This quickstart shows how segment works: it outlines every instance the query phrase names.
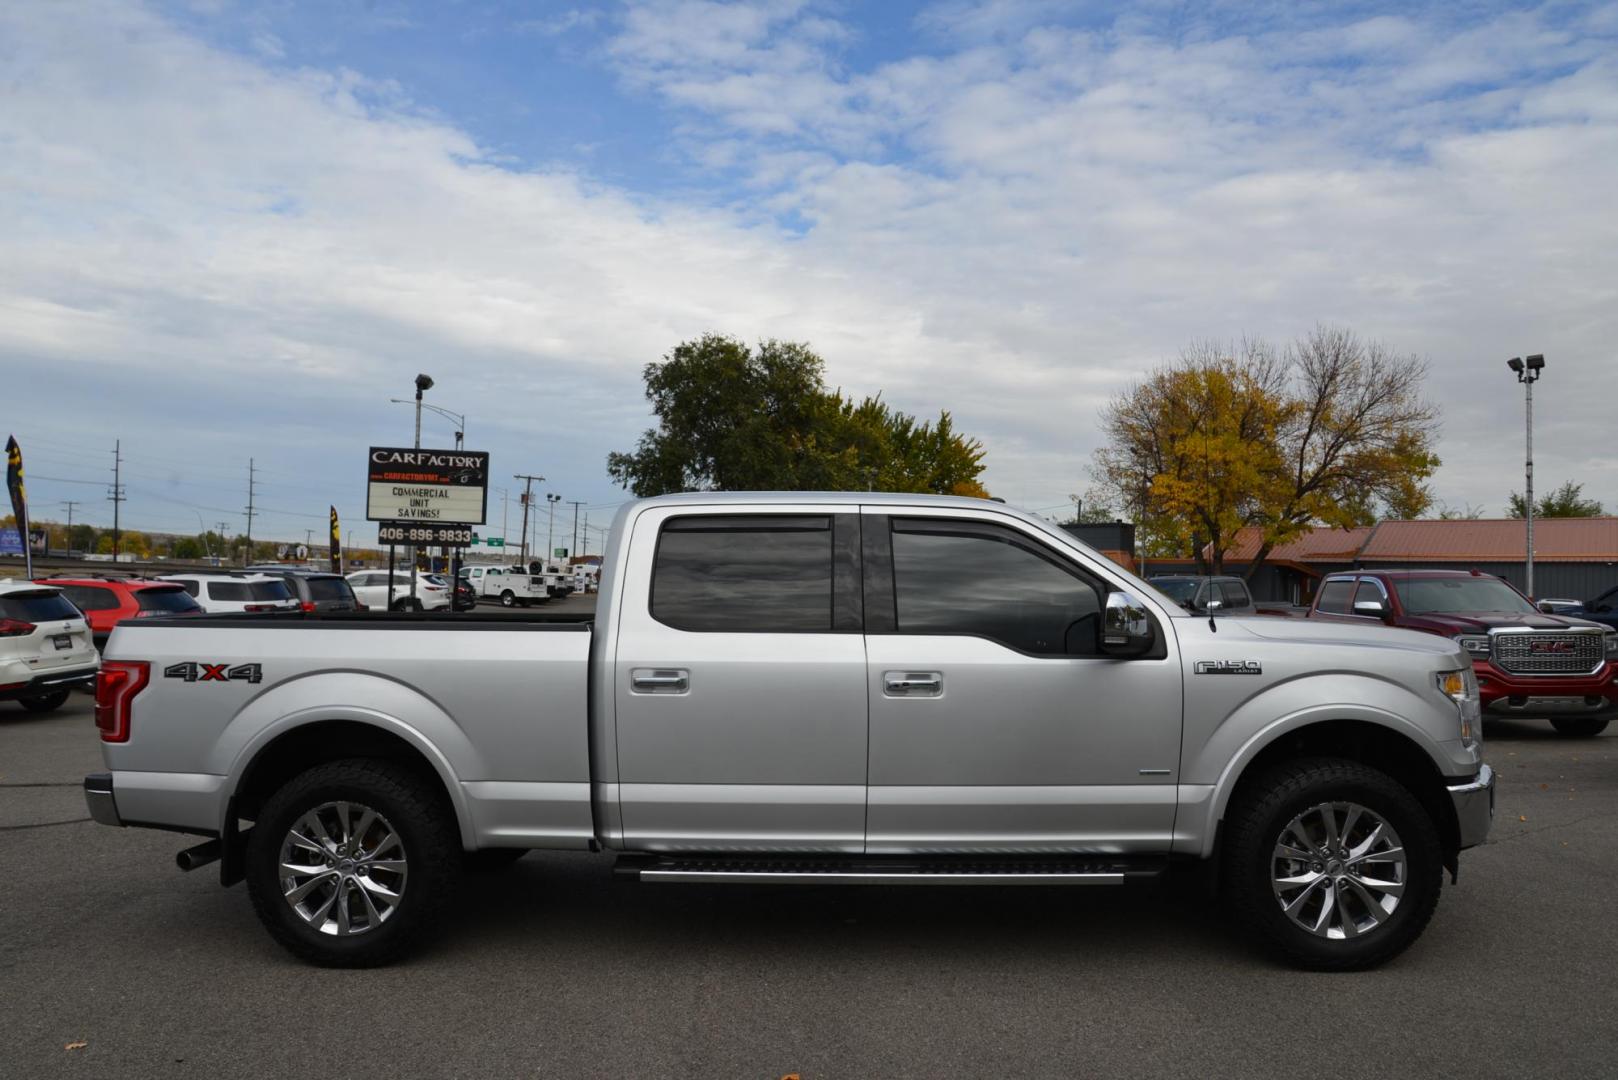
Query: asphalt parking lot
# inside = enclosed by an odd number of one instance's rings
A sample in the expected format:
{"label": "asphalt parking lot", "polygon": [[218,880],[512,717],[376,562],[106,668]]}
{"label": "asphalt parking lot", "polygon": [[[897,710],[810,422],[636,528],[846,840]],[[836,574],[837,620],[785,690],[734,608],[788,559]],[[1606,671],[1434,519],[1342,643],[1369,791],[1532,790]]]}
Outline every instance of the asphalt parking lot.
{"label": "asphalt parking lot", "polygon": [[469,883],[452,931],[407,964],[379,971],[331,972],[297,964],[260,930],[241,887],[221,890],[212,867],[186,876],[173,867],[180,836],[89,823],[78,783],[101,765],[86,695],[42,718],[0,703],[0,1064],[2,1077],[505,1077],[899,1077],[1614,1076],[1618,950],[1612,915],[1618,855],[1618,733],[1570,742],[1529,721],[1492,724],[1487,755],[1500,772],[1499,811],[1492,841],[1467,855],[1426,936],[1406,955],[1381,971],[1337,976],[1301,974],[1272,964],[1229,933],[1197,889],[1105,890],[638,886],[611,881],[608,856],[531,854],[506,872]]}

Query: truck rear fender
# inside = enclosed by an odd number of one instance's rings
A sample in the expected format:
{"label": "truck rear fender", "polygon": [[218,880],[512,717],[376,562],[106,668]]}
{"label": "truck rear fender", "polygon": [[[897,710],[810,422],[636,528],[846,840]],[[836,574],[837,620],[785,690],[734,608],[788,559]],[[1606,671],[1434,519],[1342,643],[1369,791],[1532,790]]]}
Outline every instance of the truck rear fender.
{"label": "truck rear fender", "polygon": [[[486,775],[483,764],[465,732],[444,709],[421,692],[394,680],[368,673],[348,671],[317,673],[280,683],[242,708],[215,742],[209,770],[226,776],[222,814],[267,751],[294,733],[329,724],[334,736],[328,745],[332,753],[309,758],[305,769],[335,756],[354,756],[355,737],[335,738],[338,732],[358,725],[404,743],[437,778],[455,815],[464,846],[475,847],[473,821],[460,780]],[[385,738],[379,746],[398,747]]]}
{"label": "truck rear fender", "polygon": [[1332,672],[1292,679],[1261,690],[1219,723],[1195,753],[1188,751],[1182,772],[1182,798],[1174,848],[1209,858],[1215,849],[1219,825],[1240,783],[1285,756],[1324,754],[1352,757],[1396,775],[1434,812],[1442,833],[1451,829],[1453,811],[1444,795],[1442,776],[1457,769],[1436,737],[1411,717],[1434,716],[1433,703],[1419,699],[1401,684],[1357,673]]}

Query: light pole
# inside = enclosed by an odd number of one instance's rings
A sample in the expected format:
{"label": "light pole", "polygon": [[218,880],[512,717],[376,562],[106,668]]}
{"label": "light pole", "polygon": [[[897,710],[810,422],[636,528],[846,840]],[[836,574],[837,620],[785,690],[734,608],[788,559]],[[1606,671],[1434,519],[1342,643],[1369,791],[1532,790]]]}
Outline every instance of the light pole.
{"label": "light pole", "polygon": [[[414,449],[420,450],[421,415],[424,392],[434,386],[434,380],[428,375],[419,373],[415,380],[415,422]],[[410,589],[411,607],[415,608],[417,604],[417,568],[418,550],[415,545],[409,545],[410,571]],[[392,578],[390,573],[389,583],[390,607],[391,609]]]}
{"label": "light pole", "polygon": [[[417,407],[417,449],[419,447],[420,410],[425,409],[455,422],[456,428],[454,435],[456,451],[462,449],[466,424],[465,415],[446,408],[422,402],[420,398],[420,389],[414,402]],[[409,399],[390,399],[390,403],[413,404]],[[431,388],[432,380],[425,376],[418,376],[418,383],[420,378],[428,378],[428,386],[421,389]]]}
{"label": "light pole", "polygon": [[548,503],[549,519],[545,560],[547,567],[554,556],[553,538],[554,526],[554,514],[556,504],[562,501],[559,495],[547,493],[546,498]]}
{"label": "light pole", "polygon": [[1508,366],[1516,375],[1519,382],[1525,386],[1526,412],[1526,457],[1525,470],[1526,482],[1525,505],[1526,535],[1526,560],[1525,591],[1531,601],[1534,597],[1534,548],[1533,531],[1534,509],[1532,435],[1532,385],[1537,381],[1544,366],[1544,356],[1539,353],[1522,358],[1513,358],[1508,361]]}

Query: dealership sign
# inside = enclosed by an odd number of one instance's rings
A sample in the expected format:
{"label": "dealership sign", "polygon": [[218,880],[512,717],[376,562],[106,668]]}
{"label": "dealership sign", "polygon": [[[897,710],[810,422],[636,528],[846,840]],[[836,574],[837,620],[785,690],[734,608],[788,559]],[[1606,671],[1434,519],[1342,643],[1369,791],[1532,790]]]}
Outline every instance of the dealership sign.
{"label": "dealership sign", "polygon": [[405,525],[475,525],[485,523],[489,453],[472,451],[372,447],[369,452],[367,511],[368,520]]}

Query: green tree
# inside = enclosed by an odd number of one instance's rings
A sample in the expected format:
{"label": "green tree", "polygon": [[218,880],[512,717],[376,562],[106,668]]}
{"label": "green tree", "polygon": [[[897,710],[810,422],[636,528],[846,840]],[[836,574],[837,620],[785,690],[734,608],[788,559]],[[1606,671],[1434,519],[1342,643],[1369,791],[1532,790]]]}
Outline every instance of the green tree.
{"label": "green tree", "polygon": [[856,402],[824,386],[823,361],[804,343],[765,341],[756,350],[730,337],[710,335],[679,345],[663,359],[643,369],[647,396],[659,425],[643,433],[635,450],[609,454],[607,468],[614,480],[640,497],[689,490],[883,490],[984,495],[977,479],[983,468],[981,443],[958,434],[947,411],[928,424],[891,409],[876,396]]}
{"label": "green tree", "polygon": [[[1570,480],[1535,502],[1534,511],[1536,518],[1569,518],[1598,517],[1604,514],[1602,502],[1581,497],[1583,485]],[[1526,501],[1522,493],[1514,491],[1509,496],[1508,517],[1519,519],[1526,517]]]}
{"label": "green tree", "polygon": [[171,553],[174,558],[180,560],[197,560],[203,558],[206,553],[200,538],[192,537],[179,537],[173,543]]}

